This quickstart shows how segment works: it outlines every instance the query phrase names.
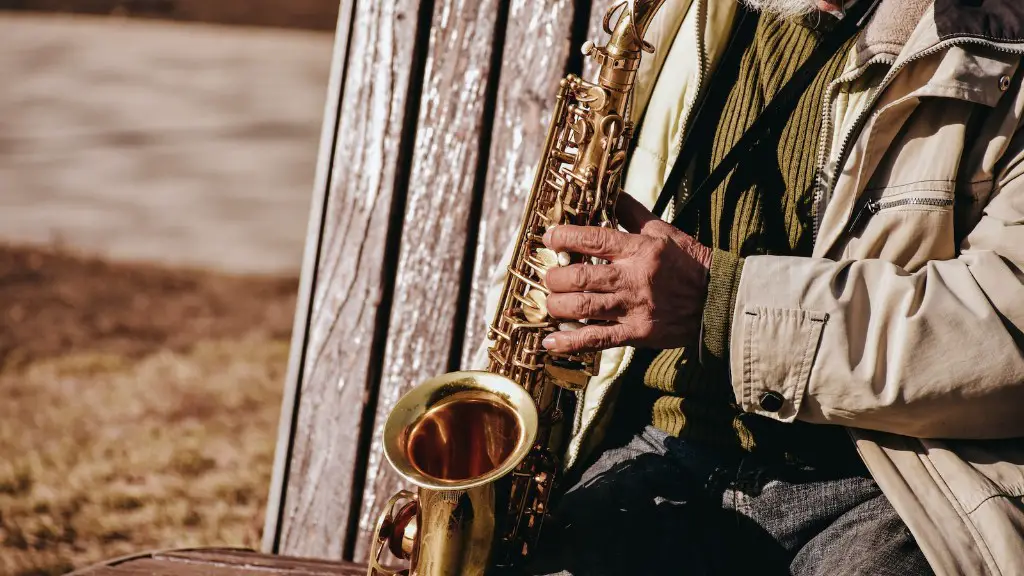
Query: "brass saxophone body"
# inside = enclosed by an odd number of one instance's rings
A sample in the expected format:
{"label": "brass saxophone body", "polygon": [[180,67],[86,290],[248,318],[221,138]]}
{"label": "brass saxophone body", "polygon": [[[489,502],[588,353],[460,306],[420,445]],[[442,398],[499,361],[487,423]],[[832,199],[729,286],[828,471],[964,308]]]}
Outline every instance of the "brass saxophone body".
{"label": "brass saxophone body", "polygon": [[[642,37],[665,0],[619,0],[604,17],[604,29],[612,36],[603,48],[588,42],[582,48],[600,67],[592,83],[571,74],[561,81],[541,158],[523,216],[494,319],[489,329],[488,371],[453,372],[421,383],[400,399],[384,423],[384,454],[400,476],[416,486],[416,492],[403,491],[390,498],[377,524],[367,576],[407,574],[414,576],[479,576],[494,568],[523,566],[535,548],[557,486],[562,457],[568,445],[577,397],[597,370],[601,354],[558,355],[546,351],[540,342],[553,331],[577,328],[582,324],[555,320],[547,314],[544,278],[548,269],[573,263],[593,263],[584,255],[557,254],[543,246],[542,236],[549,227],[562,224],[616,228],[615,208],[634,125],[629,120],[634,83],[642,54],[654,50]],[[386,568],[385,549],[410,567],[397,572]]]}

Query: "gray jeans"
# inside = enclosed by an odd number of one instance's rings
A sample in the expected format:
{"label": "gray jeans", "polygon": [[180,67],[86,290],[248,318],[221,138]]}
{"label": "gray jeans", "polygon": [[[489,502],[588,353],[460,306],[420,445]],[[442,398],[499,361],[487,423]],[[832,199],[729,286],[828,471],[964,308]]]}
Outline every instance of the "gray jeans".
{"label": "gray jeans", "polygon": [[913,576],[932,573],[911,534],[873,480],[864,474],[822,474],[810,469],[770,470],[753,466],[745,470],[743,460],[724,465],[696,445],[669,436],[649,426],[623,447],[607,450],[585,472],[577,484],[563,496],[545,530],[543,544],[529,573],[580,576],[665,574],[710,575],[759,574]]}

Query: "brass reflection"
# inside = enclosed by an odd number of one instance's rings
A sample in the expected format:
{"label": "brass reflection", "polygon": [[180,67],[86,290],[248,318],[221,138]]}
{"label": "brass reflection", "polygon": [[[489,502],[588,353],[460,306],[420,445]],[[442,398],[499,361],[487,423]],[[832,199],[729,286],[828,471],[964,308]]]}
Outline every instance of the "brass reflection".
{"label": "brass reflection", "polygon": [[440,479],[452,481],[469,479],[492,471],[504,463],[514,450],[521,432],[515,415],[507,405],[491,401],[481,392],[460,392],[449,397],[428,411],[413,427],[409,435],[408,450],[412,465],[423,474]]}

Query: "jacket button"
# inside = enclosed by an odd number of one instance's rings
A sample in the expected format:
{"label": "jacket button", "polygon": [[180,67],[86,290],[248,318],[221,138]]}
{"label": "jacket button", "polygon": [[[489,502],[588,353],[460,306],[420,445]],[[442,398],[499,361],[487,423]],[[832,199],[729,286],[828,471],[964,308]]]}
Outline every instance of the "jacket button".
{"label": "jacket button", "polygon": [[1007,75],[1002,75],[999,80],[999,87],[1001,91],[1005,91],[1009,89],[1011,82],[1011,78]]}
{"label": "jacket button", "polygon": [[765,411],[775,413],[781,410],[785,402],[785,400],[783,396],[777,392],[773,391],[764,392],[760,397],[759,402],[760,407]]}

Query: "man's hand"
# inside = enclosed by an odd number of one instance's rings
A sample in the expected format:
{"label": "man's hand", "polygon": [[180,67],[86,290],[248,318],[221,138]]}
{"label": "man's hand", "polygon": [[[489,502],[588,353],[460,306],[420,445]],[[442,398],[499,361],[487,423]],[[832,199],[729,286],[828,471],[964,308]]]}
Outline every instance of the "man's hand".
{"label": "man's hand", "polygon": [[547,299],[547,311],[555,318],[607,320],[611,323],[552,333],[542,343],[548,350],[561,353],[600,350],[625,345],[664,349],[692,345],[698,338],[707,288],[712,251],[670,224],[659,219],[631,197],[622,192],[617,209],[620,225],[631,233],[601,228],[565,225],[552,228],[544,235],[544,242],[551,250],[585,254],[611,261],[606,265],[575,264],[549,270],[544,281],[551,293]]}

